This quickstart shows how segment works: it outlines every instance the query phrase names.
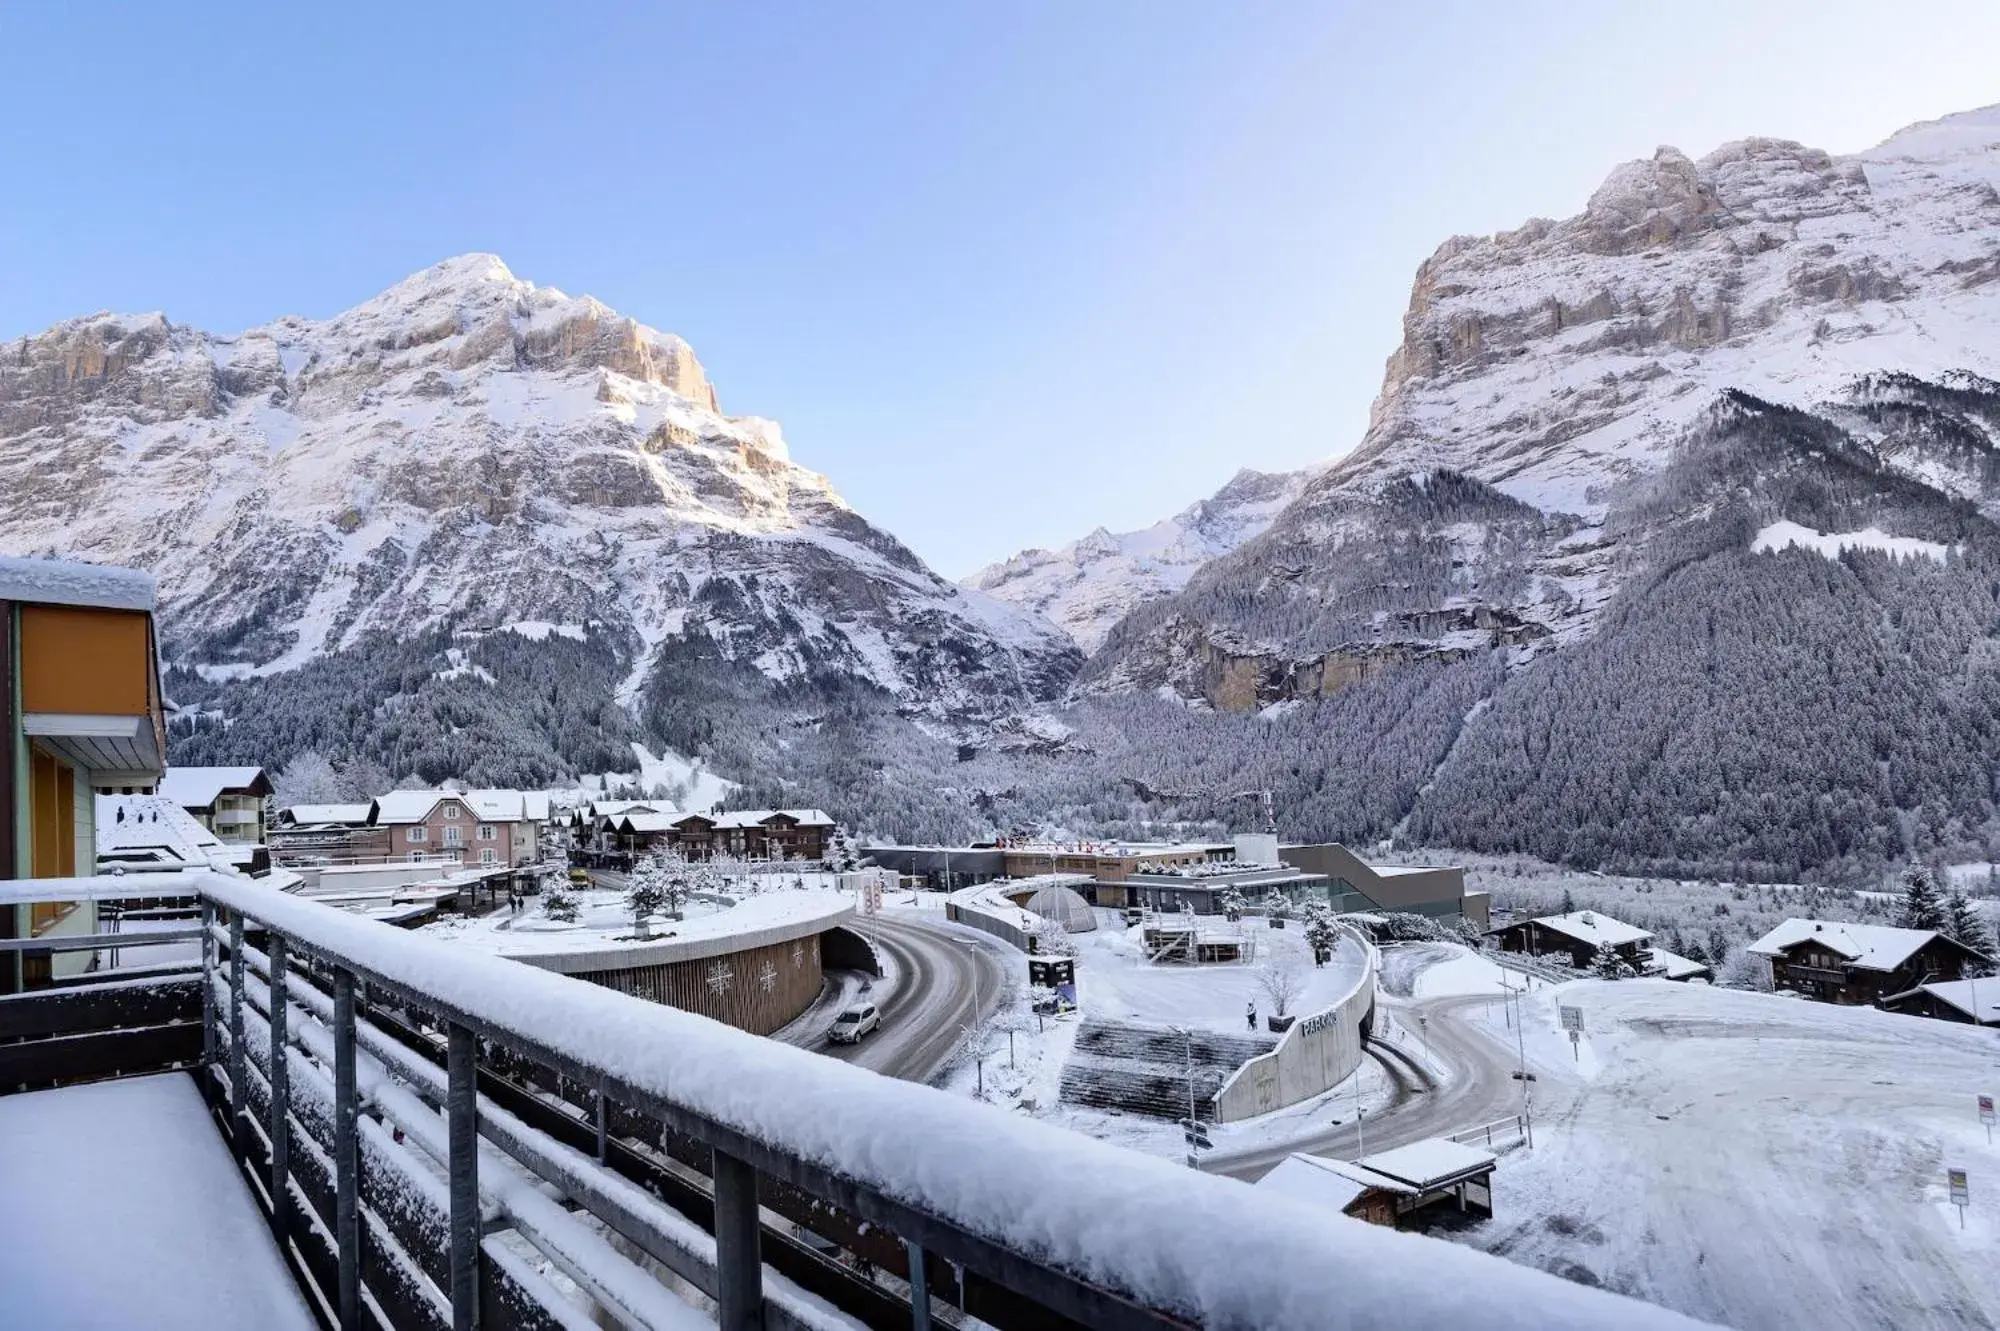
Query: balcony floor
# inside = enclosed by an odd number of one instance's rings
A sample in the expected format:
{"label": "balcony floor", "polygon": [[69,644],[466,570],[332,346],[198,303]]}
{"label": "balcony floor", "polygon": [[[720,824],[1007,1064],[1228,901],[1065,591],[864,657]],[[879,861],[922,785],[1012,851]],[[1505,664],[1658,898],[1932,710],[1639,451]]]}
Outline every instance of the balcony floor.
{"label": "balcony floor", "polygon": [[189,1075],[173,1073],[0,1098],[0,1326],[59,1329],[154,1328],[160,1331],[303,1331],[315,1325]]}

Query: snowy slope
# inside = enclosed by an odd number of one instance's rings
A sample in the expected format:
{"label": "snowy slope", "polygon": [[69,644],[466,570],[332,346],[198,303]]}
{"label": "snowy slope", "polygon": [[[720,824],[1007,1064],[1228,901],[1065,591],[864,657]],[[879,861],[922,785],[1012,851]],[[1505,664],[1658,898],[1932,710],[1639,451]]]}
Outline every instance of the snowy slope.
{"label": "snowy slope", "polygon": [[206,333],[154,315],[84,317],[0,347],[0,483],[10,495],[6,552],[59,553],[147,570],[160,582],[167,657],[216,678],[282,672],[359,645],[375,630],[400,638],[437,625],[468,633],[507,628],[535,643],[591,635],[611,640],[630,671],[622,701],[635,697],[663,643],[689,643],[782,682],[833,676],[865,680],[911,706],[941,713],[1049,693],[1073,667],[1074,651],[1058,630],[1032,615],[955,587],[849,508],[825,478],[796,464],[772,421],[722,414],[715,390],[687,343],[582,298],[518,279],[493,255],[465,255],[416,274],[358,306],[323,322],[290,317],[228,336]]}
{"label": "snowy slope", "polygon": [[1100,527],[1087,536],[1053,550],[1029,549],[966,577],[963,584],[1042,615],[1064,628],[1086,652],[1097,649],[1113,624],[1137,606],[1180,589],[1200,566],[1259,535],[1317,471],[1273,474],[1241,470],[1219,491],[1176,515],[1137,531],[1113,534]]}

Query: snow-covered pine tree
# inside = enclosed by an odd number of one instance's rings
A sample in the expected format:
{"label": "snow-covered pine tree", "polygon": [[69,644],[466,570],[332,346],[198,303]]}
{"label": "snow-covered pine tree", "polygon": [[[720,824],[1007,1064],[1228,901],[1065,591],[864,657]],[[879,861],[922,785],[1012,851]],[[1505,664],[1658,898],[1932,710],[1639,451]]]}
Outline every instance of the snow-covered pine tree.
{"label": "snow-covered pine tree", "polygon": [[1313,953],[1316,966],[1321,966],[1332,957],[1338,941],[1338,930],[1331,910],[1324,902],[1307,902],[1304,907],[1304,934],[1306,943]]}
{"label": "snow-covered pine tree", "polygon": [[1944,932],[1950,923],[1941,891],[1930,867],[1916,862],[1902,872],[1903,901],[1897,922],[1901,927]]}
{"label": "snow-covered pine tree", "polygon": [[1976,908],[1956,887],[1947,896],[1944,909],[1946,918],[1944,932],[1954,940],[1974,950],[1984,952],[1987,940],[1985,924]]}
{"label": "snow-covered pine tree", "polygon": [[1634,970],[1610,945],[1600,945],[1593,958],[1592,969],[1599,979],[1615,980],[1633,977]]}
{"label": "snow-covered pine tree", "polygon": [[649,936],[649,918],[667,907],[670,872],[662,856],[649,855],[637,860],[629,876],[626,904],[633,916],[635,932],[640,937]]}
{"label": "snow-covered pine tree", "polygon": [[577,920],[579,912],[577,898],[566,878],[558,876],[550,879],[544,891],[542,901],[542,912],[548,919],[571,924]]}

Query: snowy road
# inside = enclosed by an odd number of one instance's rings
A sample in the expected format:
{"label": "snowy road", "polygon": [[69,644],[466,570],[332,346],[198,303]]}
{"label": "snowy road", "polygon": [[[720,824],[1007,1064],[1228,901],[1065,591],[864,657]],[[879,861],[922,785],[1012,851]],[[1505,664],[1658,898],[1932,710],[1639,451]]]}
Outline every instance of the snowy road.
{"label": "snowy road", "polygon": [[1009,979],[994,946],[945,927],[903,919],[877,918],[855,924],[883,952],[890,975],[875,983],[872,994],[882,1015],[881,1029],[855,1046],[834,1046],[826,1040],[823,1026],[814,1031],[807,1023],[793,1040],[803,1047],[894,1077],[926,1083],[940,1072],[962,1039],[961,1027],[973,1020],[975,986],[980,1010],[992,1012]]}
{"label": "snowy road", "polygon": [[[1387,1112],[1364,1121],[1357,1130],[1350,1107],[1335,1098],[1328,1113],[1342,1123],[1280,1143],[1236,1152],[1218,1151],[1203,1160],[1203,1169],[1251,1180],[1261,1177],[1289,1154],[1302,1152],[1346,1159],[1462,1130],[1519,1112],[1521,1098],[1520,1083],[1511,1076],[1517,1062],[1498,1041],[1464,1019],[1484,1009],[1489,1000],[1481,996],[1454,996],[1412,1001],[1391,1009],[1384,1000],[1379,1012],[1392,1013],[1401,1029],[1390,1039],[1372,1042],[1369,1052],[1409,1093]],[[1417,1017],[1428,1017],[1428,1065]]]}

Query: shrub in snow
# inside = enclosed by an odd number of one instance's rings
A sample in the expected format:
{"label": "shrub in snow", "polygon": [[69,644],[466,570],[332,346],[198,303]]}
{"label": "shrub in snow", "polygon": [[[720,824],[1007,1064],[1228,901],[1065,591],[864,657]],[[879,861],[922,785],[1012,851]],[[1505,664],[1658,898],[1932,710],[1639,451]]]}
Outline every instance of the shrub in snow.
{"label": "shrub in snow", "polygon": [[1291,919],[1294,913],[1293,904],[1289,898],[1275,888],[1267,893],[1263,900],[1263,908],[1270,917],[1277,919]]}
{"label": "shrub in snow", "polygon": [[1313,953],[1316,965],[1322,965],[1331,958],[1338,942],[1338,930],[1330,908],[1322,902],[1308,902],[1304,908],[1304,934],[1306,943]]}
{"label": "shrub in snow", "polygon": [[1054,919],[1043,918],[1038,920],[1031,933],[1037,955],[1060,956],[1074,955],[1075,948],[1065,927]]}
{"label": "shrub in snow", "polygon": [[1633,977],[1636,973],[1635,969],[1609,945],[1600,945],[1595,952],[1592,963],[1592,969],[1597,978],[1615,980]]}
{"label": "shrub in snow", "polygon": [[1912,864],[1903,871],[1901,878],[1903,900],[1898,922],[1902,927],[1944,932],[1950,923],[1944,899],[1932,871],[1927,865]]}
{"label": "shrub in snow", "polygon": [[1240,891],[1232,885],[1216,894],[1216,902],[1218,907],[1230,922],[1239,921],[1245,908],[1245,901]]}

